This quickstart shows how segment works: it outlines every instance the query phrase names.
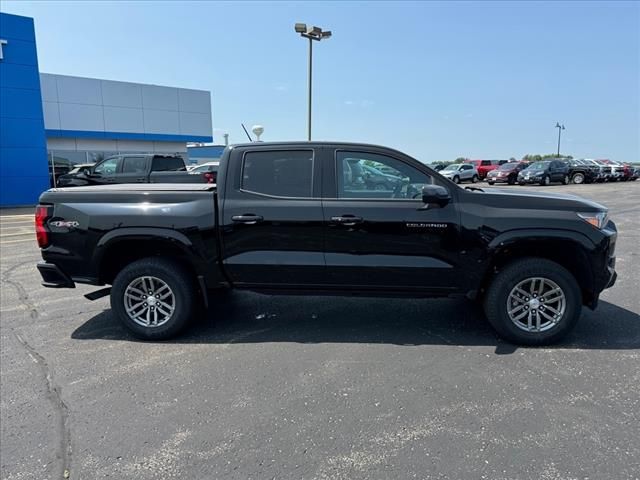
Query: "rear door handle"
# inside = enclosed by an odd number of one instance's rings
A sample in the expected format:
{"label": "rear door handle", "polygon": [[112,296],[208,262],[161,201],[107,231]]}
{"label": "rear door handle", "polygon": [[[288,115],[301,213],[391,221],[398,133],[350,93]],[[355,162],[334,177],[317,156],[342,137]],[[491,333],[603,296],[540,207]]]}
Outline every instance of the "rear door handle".
{"label": "rear door handle", "polygon": [[263,217],[259,215],[249,214],[242,214],[244,215],[240,215],[232,216],[231,218],[233,222],[243,223],[245,224],[252,225],[257,223],[263,220]]}
{"label": "rear door handle", "polygon": [[344,215],[342,216],[335,216],[331,217],[331,221],[338,224],[348,226],[352,226],[364,222],[364,218],[352,215]]}

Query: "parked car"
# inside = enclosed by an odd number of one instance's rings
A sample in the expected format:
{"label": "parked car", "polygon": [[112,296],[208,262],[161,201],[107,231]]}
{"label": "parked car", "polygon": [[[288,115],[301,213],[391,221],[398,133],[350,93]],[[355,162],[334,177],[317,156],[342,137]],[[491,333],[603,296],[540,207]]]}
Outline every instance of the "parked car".
{"label": "parked car", "polygon": [[599,168],[580,159],[570,159],[565,161],[569,168],[569,175],[570,181],[574,184],[593,183],[598,178]]}
{"label": "parked car", "polygon": [[640,166],[627,163],[625,163],[625,176],[627,176],[629,181],[635,181],[639,176],[640,178]]}
{"label": "parked car", "polygon": [[593,159],[582,159],[583,162],[593,167],[594,167],[594,172],[598,172],[594,181],[601,182],[607,181],[610,176],[610,168],[605,164],[600,162]]}
{"label": "parked car", "polygon": [[491,185],[498,183],[506,183],[513,185],[516,183],[519,172],[528,167],[531,163],[524,161],[517,162],[508,162],[501,165],[497,168],[488,172],[487,177],[487,182]]}
{"label": "parked car", "polygon": [[196,175],[203,175],[207,182],[208,183],[216,183],[217,178],[217,174],[219,167],[219,161],[213,161],[198,165],[188,170],[189,174]]}
{"label": "parked car", "polygon": [[518,173],[518,184],[523,185],[530,183],[538,183],[541,185],[548,185],[555,182],[569,184],[569,167],[565,162],[558,160],[552,160],[548,161],[538,161]]}
{"label": "parked car", "polygon": [[66,186],[83,185],[101,185],[119,183],[208,183],[208,179],[203,174],[193,175],[186,171],[183,159],[179,156],[169,156],[149,154],[126,154],[108,157],[97,163],[92,167],[76,174],[74,182]]}
{"label": "parked car", "polygon": [[369,165],[362,165],[364,182],[367,186],[367,188],[375,190],[393,190],[402,180],[402,178],[396,175],[392,175],[384,173],[377,169]]}
{"label": "parked car", "polygon": [[605,165],[609,169],[609,174],[608,181],[619,181],[624,179],[624,166],[620,163],[607,159],[601,159],[596,161],[598,161]]}
{"label": "parked car", "polygon": [[95,164],[93,163],[88,163],[84,164],[77,164],[66,174],[62,175],[57,178],[57,186],[60,187],[77,186],[81,186],[88,185],[87,175],[91,170]]}
{"label": "parked car", "polygon": [[[595,309],[601,292],[616,282],[614,247],[618,233],[604,206],[576,197],[539,193],[462,188],[416,160],[394,149],[362,144],[313,142],[254,143],[226,148],[221,159],[217,186],[204,184],[139,184],[53,189],[42,194],[36,210],[36,236],[44,261],[38,264],[44,286],[73,288],[76,283],[111,286],[86,295],[91,300],[110,294],[112,312],[135,336],[151,340],[168,339],[182,330],[211,295],[232,288],[275,294],[466,297],[478,300],[495,330],[508,341],[530,345],[548,344],[564,337],[578,321],[583,304]],[[382,163],[401,173],[402,183],[392,191],[358,189],[345,182],[344,171],[353,160]]]}
{"label": "parked car", "polygon": [[470,181],[473,183],[479,182],[479,175],[477,169],[473,164],[465,163],[461,163],[457,164],[450,164],[438,172],[446,178],[451,179],[455,183],[460,183],[466,181]]}
{"label": "parked car", "polygon": [[473,164],[476,168],[478,173],[479,179],[484,180],[487,176],[489,172],[497,168],[503,164],[508,163],[508,160],[468,160],[464,162]]}

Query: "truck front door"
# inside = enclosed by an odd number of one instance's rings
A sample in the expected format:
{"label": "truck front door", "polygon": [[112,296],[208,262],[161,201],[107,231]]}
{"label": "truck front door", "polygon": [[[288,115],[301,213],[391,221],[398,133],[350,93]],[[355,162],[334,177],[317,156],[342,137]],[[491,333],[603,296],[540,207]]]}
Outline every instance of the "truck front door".
{"label": "truck front door", "polygon": [[[407,160],[374,151],[347,151],[338,149],[326,157],[323,207],[326,225],[325,242],[328,281],[337,288],[368,290],[390,290],[436,292],[454,291],[459,282],[459,242],[458,215],[454,199],[445,207],[431,206],[425,210],[422,201],[422,185],[433,183],[433,177]],[[364,164],[380,169],[389,167],[398,180],[387,190],[374,190],[359,179],[357,173]],[[455,187],[442,182],[453,194]]]}
{"label": "truck front door", "polygon": [[231,150],[226,172],[220,176],[222,192],[222,214],[220,220],[222,235],[225,268],[236,286],[290,289],[308,288],[325,283],[325,266],[323,248],[323,217],[320,196],[320,165],[316,149],[307,147],[280,148],[266,149],[262,147],[254,150],[250,148]]}

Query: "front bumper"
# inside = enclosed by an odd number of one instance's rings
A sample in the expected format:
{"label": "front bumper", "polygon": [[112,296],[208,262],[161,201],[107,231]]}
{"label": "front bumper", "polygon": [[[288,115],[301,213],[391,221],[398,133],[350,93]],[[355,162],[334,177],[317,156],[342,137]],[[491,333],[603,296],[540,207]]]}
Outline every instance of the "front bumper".
{"label": "front bumper", "polygon": [[518,182],[521,183],[529,184],[534,183],[539,183],[542,181],[542,177],[518,177]]}
{"label": "front bumper", "polygon": [[75,284],[74,281],[54,264],[42,261],[37,264],[37,268],[43,280],[41,284],[45,287],[52,288],[75,288]]}

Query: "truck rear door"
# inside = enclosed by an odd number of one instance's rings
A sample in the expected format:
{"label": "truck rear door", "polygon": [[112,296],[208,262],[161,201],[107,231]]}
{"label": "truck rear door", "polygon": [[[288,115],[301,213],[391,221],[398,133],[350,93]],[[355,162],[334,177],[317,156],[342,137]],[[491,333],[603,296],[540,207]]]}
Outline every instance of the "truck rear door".
{"label": "truck rear door", "polygon": [[321,187],[319,148],[306,146],[275,146],[269,149],[244,147],[231,150],[226,172],[220,172],[219,189],[223,189],[220,222],[222,235],[225,269],[236,286],[288,289],[308,288],[325,282],[325,273]]}

